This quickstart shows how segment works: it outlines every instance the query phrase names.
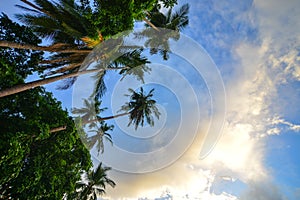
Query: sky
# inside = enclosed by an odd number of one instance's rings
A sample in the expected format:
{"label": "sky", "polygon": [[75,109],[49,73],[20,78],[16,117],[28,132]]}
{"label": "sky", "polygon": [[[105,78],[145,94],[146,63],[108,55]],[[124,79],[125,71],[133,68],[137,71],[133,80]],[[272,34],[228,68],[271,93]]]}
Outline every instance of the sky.
{"label": "sky", "polygon": [[[114,169],[108,174],[117,184],[116,188],[107,190],[107,194],[103,199],[177,200],[186,199],[225,200],[246,200],[250,199],[269,200],[300,200],[300,132],[300,109],[298,105],[300,94],[300,20],[300,2],[296,0],[268,0],[264,1],[252,0],[235,1],[231,0],[193,0],[191,1],[179,1],[179,6],[188,2],[190,6],[189,19],[189,26],[183,30],[179,42],[170,42],[172,52],[168,61],[164,61],[157,55],[151,56],[151,73],[145,75],[145,88],[148,90],[155,87],[154,93],[162,116],[153,128],[147,126],[135,131],[127,125],[125,118],[109,122],[116,126],[112,133],[114,145],[105,144],[105,152],[100,156],[92,149],[95,164],[100,161]],[[143,84],[130,77],[122,79],[109,72],[106,79],[108,89],[102,104],[110,108],[105,115],[115,113],[126,99],[123,95],[129,87],[137,88]],[[67,108],[80,106],[80,100],[86,95],[88,82],[94,80],[90,76],[80,78],[71,91],[55,91],[56,83],[47,86],[63,104]],[[11,15],[20,11],[12,6],[18,1],[0,0],[1,11]]]}

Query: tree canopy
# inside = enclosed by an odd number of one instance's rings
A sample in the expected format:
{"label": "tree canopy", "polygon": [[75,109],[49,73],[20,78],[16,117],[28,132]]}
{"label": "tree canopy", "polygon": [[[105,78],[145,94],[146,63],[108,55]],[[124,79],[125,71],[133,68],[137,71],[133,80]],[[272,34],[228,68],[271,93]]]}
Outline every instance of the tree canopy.
{"label": "tree canopy", "polygon": [[[0,181],[2,195],[22,199],[59,199],[66,193],[74,191],[76,181],[80,180],[80,174],[82,170],[88,170],[91,166],[91,162],[89,152],[83,144],[75,128],[74,123],[66,111],[61,108],[61,103],[54,99],[51,93],[47,92],[42,88],[36,88],[18,94],[2,98],[0,102],[0,125],[1,129],[0,140],[0,148],[1,156],[0,166],[2,175]],[[50,129],[66,124],[67,129],[57,132],[51,132]]]}
{"label": "tree canopy", "polygon": [[[0,198],[5,199],[61,199],[66,193],[70,193],[75,190],[76,182],[80,180],[80,175],[83,169],[88,171],[92,165],[89,152],[84,145],[76,131],[74,122],[68,115],[67,111],[62,109],[61,103],[54,98],[51,93],[46,92],[44,88],[39,87],[17,94],[8,96],[0,99],[0,167],[1,171],[0,184]],[[21,50],[1,48],[0,77],[0,88],[5,88],[15,84],[19,84],[24,82],[24,78],[33,73],[39,61],[41,53],[28,50]],[[19,42],[24,42],[36,44],[40,40],[27,28],[11,22],[6,15],[2,15],[0,19],[1,24],[1,38],[10,39],[16,38]],[[58,127],[66,124],[67,129],[57,132],[52,132],[51,129]],[[5,25],[5,30],[2,25]]]}
{"label": "tree canopy", "polygon": [[[42,57],[43,53],[39,51],[33,51],[29,49],[4,48],[3,48],[0,48],[0,63],[1,61],[3,67],[1,68],[3,73],[6,72],[8,76],[8,70],[12,71],[9,66],[4,68],[4,64],[12,64],[16,65],[14,69],[18,77],[22,79],[33,73],[35,71],[40,71],[38,63]],[[29,27],[23,26],[9,19],[8,16],[3,13],[0,16],[0,41],[8,41],[15,42],[21,44],[26,44],[37,45],[41,43],[41,39],[36,36]],[[12,80],[10,77],[7,81]],[[5,87],[5,85],[2,86]]]}

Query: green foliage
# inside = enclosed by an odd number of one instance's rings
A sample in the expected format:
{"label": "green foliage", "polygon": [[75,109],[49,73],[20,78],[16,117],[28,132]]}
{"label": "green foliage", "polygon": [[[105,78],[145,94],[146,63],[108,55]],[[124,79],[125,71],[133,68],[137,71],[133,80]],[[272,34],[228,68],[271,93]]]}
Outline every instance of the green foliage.
{"label": "green foliage", "polygon": [[[82,143],[79,136],[75,130],[74,122],[69,117],[67,112],[61,108],[61,103],[54,98],[51,93],[47,92],[42,88],[38,87],[27,91],[1,98],[0,103],[0,168],[1,172],[0,181],[0,198],[7,199],[61,199],[66,194],[73,192],[82,170],[89,170],[91,163],[89,152]],[[10,87],[17,84],[22,84],[27,75],[33,73],[39,61],[39,56],[33,56],[33,52],[29,51],[21,51],[13,49],[0,49],[3,56],[0,57],[0,89]],[[11,22],[4,14],[0,19],[1,23],[1,37],[13,40],[14,36],[18,41],[33,43],[32,38],[38,40],[28,29]],[[68,129],[58,132],[51,133],[50,129],[66,125]],[[30,63],[30,67],[24,67]]]}
{"label": "green foliage", "polygon": [[[4,48],[0,48],[0,61],[2,66],[5,63],[13,63],[17,66],[15,68],[16,72],[20,78],[25,78],[27,75],[32,74],[33,71],[41,71],[37,65],[42,56],[41,52],[29,50],[20,49]],[[10,41],[19,43],[24,44],[23,43],[36,45],[42,41],[33,34],[31,30],[27,27],[23,26],[11,21],[3,12],[0,16],[0,40]],[[5,67],[5,69],[2,68],[2,73],[14,73],[8,68],[10,67]]]}
{"label": "green foliage", "polygon": [[[41,88],[37,88],[12,96],[2,98],[0,102],[0,125],[1,129],[0,140],[0,144],[1,159],[0,166],[2,174],[0,181],[1,191],[14,198],[27,199],[59,199],[66,193],[74,191],[76,181],[80,180],[80,171],[90,169],[91,163],[89,153],[82,143],[79,136],[75,130],[73,121],[68,116],[66,111],[62,110],[60,103],[55,100],[50,93],[46,92]],[[50,129],[62,125],[68,125],[66,130],[54,133],[49,132]]]}
{"label": "green foliage", "polygon": [[150,48],[150,54],[156,54],[159,52],[162,56],[164,60],[168,60],[170,51],[169,42],[170,39],[177,40],[181,37],[179,31],[183,30],[189,23],[188,15],[189,9],[189,4],[183,4],[179,9],[174,12],[171,8],[165,13],[160,12],[159,7],[155,7],[150,13],[151,17],[150,19],[151,23],[157,27],[161,28],[159,32],[153,29],[145,29],[138,33],[134,33],[137,38],[142,38],[144,37],[148,39],[144,42],[146,47]]}
{"label": "green foliage", "polygon": [[187,26],[189,22],[188,16],[189,10],[189,4],[183,4],[179,9],[174,12],[173,12],[172,8],[169,9],[166,14],[162,13],[157,7],[150,12],[151,17],[150,21],[157,27],[159,27],[176,31],[181,30]]}
{"label": "green foliage", "polygon": [[46,0],[34,0],[34,7],[26,7],[17,5],[28,12],[24,14],[19,14],[15,16],[24,23],[32,28],[34,32],[38,34],[40,37],[53,39],[54,43],[63,42],[61,43],[73,44],[77,42],[82,37],[87,35],[90,27],[87,20],[80,15],[74,2],[69,0],[61,0],[58,2],[54,2]]}
{"label": "green foliage", "polygon": [[[98,122],[100,111],[100,99],[105,91],[104,76],[106,72],[101,72],[98,76],[95,92],[96,99],[91,99],[84,102],[86,108],[74,109],[74,113],[81,115],[82,119],[81,125],[89,124],[90,128],[94,127],[95,135],[88,137],[81,126],[77,132],[73,121],[66,111],[62,110],[60,102],[53,98],[52,94],[39,87],[0,99],[0,167],[1,171],[0,184],[0,198],[25,199],[60,199],[64,196],[73,199],[94,199],[105,192],[106,185],[115,186],[114,182],[108,178],[106,173],[109,169],[100,165],[95,171],[89,171],[91,164],[90,156],[86,147],[91,148],[97,144],[98,152],[103,152],[103,139],[112,140],[109,133],[114,127],[107,125],[104,121]],[[161,13],[159,9],[158,0],[93,0],[60,0],[56,1],[44,0],[33,0],[33,4],[24,1],[28,7],[18,6],[28,12],[17,16],[21,21],[27,25],[39,36],[43,38],[50,38],[56,48],[86,49],[90,50],[89,41],[96,44],[104,39],[108,39],[120,33],[133,28],[135,20],[149,19],[155,26],[175,30],[176,33],[188,24],[188,4],[181,7],[179,11],[172,13],[171,9],[165,14]],[[43,72],[39,64],[43,53],[28,50],[19,50],[7,48],[0,48],[0,89],[6,88],[19,84],[23,84],[26,77],[34,72]],[[130,100],[121,109],[127,112],[116,116],[129,115],[129,125],[142,126],[147,123],[153,127],[154,119],[152,115],[159,119],[160,114],[153,99],[153,89],[145,95],[142,87],[138,93],[130,89]],[[124,76],[133,75],[143,82],[144,73],[150,71],[147,58],[142,56],[143,49],[124,51],[116,60],[105,63],[110,67],[121,69],[119,73]],[[6,15],[2,14],[0,21],[0,39],[19,43],[36,45],[41,42],[30,29],[12,22]],[[87,53],[63,53],[57,52],[44,62],[44,66],[51,67],[52,73],[72,73],[78,70]],[[146,44],[154,53],[158,52],[159,46],[157,42],[164,45],[164,50],[168,51],[168,39],[173,38],[178,39],[179,35],[163,33],[159,41],[147,40]],[[167,8],[173,7],[178,2],[174,0],[162,0],[162,5]],[[112,53],[119,51],[122,42],[112,46]],[[49,130],[65,125],[67,129],[57,132],[53,132]],[[87,182],[80,181],[82,171],[86,171]],[[85,147],[79,136],[85,137]],[[69,79],[70,86],[77,78]],[[167,52],[163,52],[164,59],[168,59]],[[144,32],[141,36],[148,37],[148,32]],[[88,123],[94,120],[96,123]],[[110,119],[115,116],[105,118]],[[95,3],[92,7],[91,2]]]}
{"label": "green foliage", "polygon": [[159,0],[134,0],[130,1],[132,2],[131,6],[132,12],[134,19],[139,20],[143,20],[144,16],[145,18],[146,13],[150,11],[157,5],[158,1]]}
{"label": "green foliage", "polygon": [[110,37],[116,34],[127,30],[131,30],[133,27],[133,16],[131,8],[130,10],[131,5],[131,1],[125,0],[109,0],[111,1],[103,0],[95,0],[94,2],[94,6],[95,10],[94,10],[90,19],[90,22],[101,32],[104,37]]}
{"label": "green foliage", "polygon": [[[19,20],[28,25],[40,36],[53,39],[54,43],[61,42],[71,44],[80,44],[79,40],[87,36],[94,39],[98,37],[98,31],[104,36],[105,39],[127,30],[132,30],[134,23],[134,19],[139,19],[145,11],[149,11],[154,8],[158,1],[156,0],[147,1],[143,0],[136,1],[132,0],[131,1],[125,0],[96,0],[92,1],[88,0],[80,0],[77,4],[75,1],[65,0],[61,0],[57,3],[46,0],[33,0],[35,7],[31,6],[27,7],[17,5],[29,13],[24,14],[18,14],[17,16]],[[91,2],[93,2],[93,6],[91,6]]]}
{"label": "green foliage", "polygon": [[175,6],[176,4],[177,6],[177,0],[161,0],[161,2],[162,2],[164,7],[169,8],[171,8]]}

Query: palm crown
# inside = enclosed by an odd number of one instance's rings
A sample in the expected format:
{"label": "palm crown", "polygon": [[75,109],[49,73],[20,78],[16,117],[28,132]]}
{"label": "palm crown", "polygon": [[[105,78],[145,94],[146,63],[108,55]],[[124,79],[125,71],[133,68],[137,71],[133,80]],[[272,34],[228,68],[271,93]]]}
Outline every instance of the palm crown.
{"label": "palm crown", "polygon": [[159,7],[155,7],[150,13],[151,16],[150,21],[157,27],[173,30],[177,31],[181,30],[187,26],[189,22],[188,18],[189,6],[188,4],[184,4],[184,5],[180,7],[178,11],[173,12],[172,8],[169,9],[166,14],[163,14],[163,13],[159,11]]}
{"label": "palm crown", "polygon": [[113,125],[109,125],[103,121],[100,122],[100,128],[97,124],[96,127],[96,129],[92,130],[89,131],[91,132],[95,132],[96,134],[87,138],[87,144],[90,150],[97,142],[97,146],[98,154],[101,152],[102,154],[104,151],[104,143],[103,139],[105,139],[108,141],[112,144],[112,138],[108,131],[112,131],[114,127]]}
{"label": "palm crown", "polygon": [[134,35],[138,38],[142,38],[144,37],[148,38],[145,43],[145,46],[150,48],[150,53],[155,55],[158,51],[162,55],[164,60],[167,60],[169,57],[168,53],[170,50],[169,43],[169,39],[178,40],[180,36],[179,32],[188,25],[189,21],[188,17],[189,7],[188,3],[183,5],[177,11],[173,12],[172,8],[169,9],[166,14],[159,11],[159,6],[155,7],[149,14],[151,16],[150,21],[155,26],[160,28],[159,31],[151,29],[146,29]]}
{"label": "palm crown", "polygon": [[152,99],[153,95],[154,89],[151,89],[147,96],[144,92],[143,88],[141,87],[139,92],[137,92],[132,89],[128,89],[131,94],[132,95],[127,95],[125,96],[130,96],[130,101],[124,105],[122,106],[121,110],[125,111],[129,113],[129,121],[128,126],[132,124],[134,124],[136,130],[139,125],[143,126],[144,124],[145,119],[147,120],[146,121],[150,126],[154,126],[154,119],[152,115],[153,114],[158,119],[159,119],[160,113],[157,107],[156,106],[156,101]]}
{"label": "palm crown", "polygon": [[110,179],[107,177],[107,173],[111,168],[102,166],[101,162],[98,167],[94,170],[91,170],[86,173],[86,179],[88,180],[78,182],[77,185],[79,192],[76,199],[85,200],[91,199],[93,200],[97,200],[97,196],[101,195],[105,193],[106,186],[108,185],[112,187],[115,187],[115,182]]}

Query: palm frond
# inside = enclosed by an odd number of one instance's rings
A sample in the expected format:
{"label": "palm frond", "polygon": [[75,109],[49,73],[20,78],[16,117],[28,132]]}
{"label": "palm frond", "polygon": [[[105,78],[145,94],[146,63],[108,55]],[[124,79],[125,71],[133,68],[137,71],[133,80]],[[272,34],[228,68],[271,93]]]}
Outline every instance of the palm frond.
{"label": "palm frond", "polygon": [[77,77],[70,77],[72,78],[68,78],[63,80],[63,84],[58,86],[57,87],[58,90],[65,90],[71,88],[73,84],[74,84],[77,79]]}
{"label": "palm frond", "polygon": [[104,95],[107,90],[104,79],[106,72],[107,71],[102,71],[98,72],[95,76],[94,74],[93,78],[96,79],[96,83],[94,87],[94,90],[92,96],[94,96],[95,99],[101,99],[103,95]]}
{"label": "palm frond", "polygon": [[97,142],[98,155],[101,151],[102,154],[104,151],[104,144],[103,139],[109,140],[108,141],[112,144],[113,144],[112,137],[108,132],[108,131],[112,131],[114,127],[113,125],[108,125],[103,121],[101,121],[100,124],[101,125],[100,128],[97,124],[95,127],[97,129],[93,129],[88,132],[94,132],[97,134],[88,138],[88,142],[90,150]]}
{"label": "palm frond", "polygon": [[156,104],[156,101],[152,99],[153,95],[154,89],[150,90],[147,95],[143,93],[145,92],[141,86],[139,93],[130,88],[128,90],[130,93],[130,101],[124,104],[121,108],[121,110],[131,113],[129,115],[129,119],[128,126],[132,125],[133,124],[136,130],[139,126],[144,126],[145,118],[147,123],[151,126],[155,125],[154,124],[154,119],[152,116],[153,113],[156,118],[159,118],[160,113],[157,108],[155,104]]}
{"label": "palm frond", "polygon": [[17,7],[25,11],[27,11],[32,12],[37,14],[41,14],[41,12],[37,10],[33,9],[23,6],[16,4],[18,5],[14,5]]}

